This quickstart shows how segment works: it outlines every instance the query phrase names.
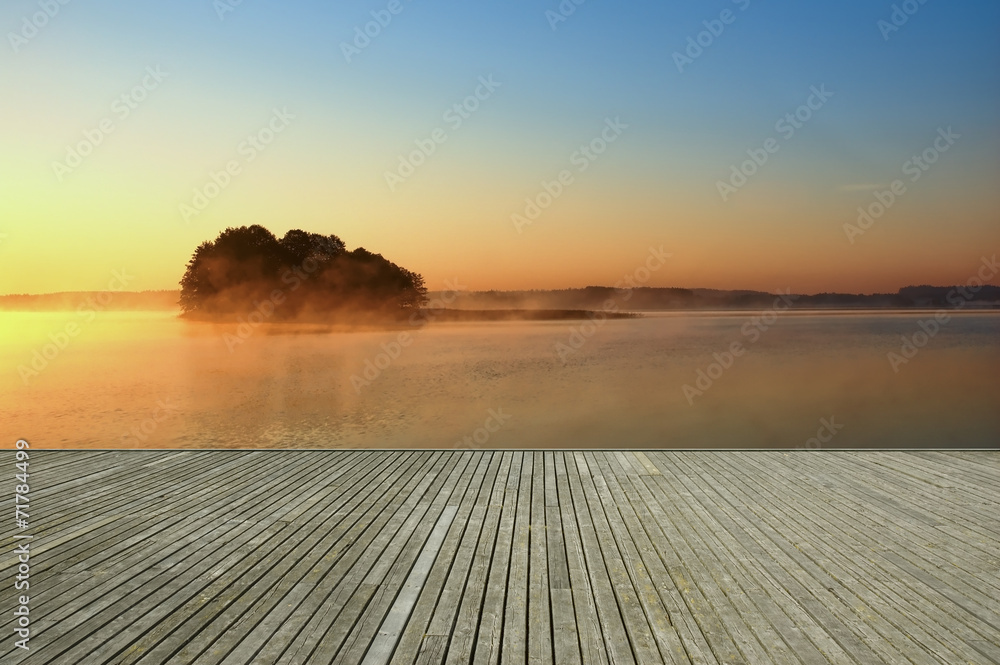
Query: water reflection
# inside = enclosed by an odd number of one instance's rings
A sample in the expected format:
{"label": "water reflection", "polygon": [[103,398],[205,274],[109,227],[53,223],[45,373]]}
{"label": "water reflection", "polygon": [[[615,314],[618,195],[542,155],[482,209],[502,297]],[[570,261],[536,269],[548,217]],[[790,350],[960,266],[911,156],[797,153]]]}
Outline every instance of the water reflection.
{"label": "water reflection", "polygon": [[[997,377],[1000,366],[1000,314],[988,313],[958,315],[895,374],[886,359],[928,314],[784,314],[752,344],[742,330],[750,315],[651,315],[642,319],[610,321],[575,338],[584,342],[562,361],[556,350],[580,324],[561,322],[442,324],[407,330],[345,332],[262,327],[237,345],[224,340],[236,327],[183,322],[162,313],[103,313],[87,323],[73,313],[0,313],[0,403],[4,440],[26,437],[39,447],[301,447],[450,447],[483,426],[492,408],[512,416],[489,436],[488,447],[636,447],[705,448],[802,447],[830,417],[840,426],[825,447],[985,447],[1000,443]],[[689,400],[683,392],[736,340],[746,348],[702,393]],[[24,383],[18,367],[30,367],[34,356],[59,341],[67,322],[79,322],[79,330]]]}

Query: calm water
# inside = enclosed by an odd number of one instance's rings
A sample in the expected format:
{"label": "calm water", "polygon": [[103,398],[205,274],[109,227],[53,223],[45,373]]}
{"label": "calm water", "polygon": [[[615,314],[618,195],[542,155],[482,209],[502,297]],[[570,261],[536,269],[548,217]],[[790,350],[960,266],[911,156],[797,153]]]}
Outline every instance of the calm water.
{"label": "calm water", "polygon": [[[237,327],[183,322],[163,313],[100,313],[91,319],[75,312],[0,313],[0,432],[7,443],[22,436],[38,447],[451,447],[468,435],[474,447],[816,447],[824,418],[836,433],[822,430],[823,447],[982,447],[1000,444],[1000,313],[961,314],[945,325],[908,361],[894,372],[886,353],[900,351],[903,336],[912,337],[933,314],[783,314],[763,332],[753,327],[750,313],[719,315],[671,314],[608,322],[580,337],[570,334],[580,323],[443,324],[401,331],[330,332],[280,326],[258,328],[240,344],[228,345],[224,334],[237,334]],[[683,393],[685,383],[697,389],[698,370],[716,377],[701,395]],[[735,341],[746,351],[730,363],[723,354]],[[30,367],[34,356],[38,373],[23,381],[18,366]],[[562,360],[556,352],[559,343],[580,347]],[[402,331],[411,335],[408,347],[391,347]],[[59,337],[69,322],[79,325],[76,337]],[[399,355],[389,363],[382,344]],[[712,367],[714,353],[729,367]],[[66,347],[48,346],[51,334]],[[44,367],[34,352],[51,356]]]}

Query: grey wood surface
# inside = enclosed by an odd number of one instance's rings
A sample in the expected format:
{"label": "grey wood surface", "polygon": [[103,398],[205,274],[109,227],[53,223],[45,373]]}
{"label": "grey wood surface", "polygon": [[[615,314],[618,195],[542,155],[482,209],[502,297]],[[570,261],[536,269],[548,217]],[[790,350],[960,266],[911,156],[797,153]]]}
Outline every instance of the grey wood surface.
{"label": "grey wood surface", "polygon": [[[262,451],[32,451],[30,459],[30,529],[13,530],[13,483],[5,497],[0,604],[0,662],[5,664],[224,665],[286,663],[615,665],[619,664],[796,665],[905,663],[935,665],[1000,663],[1000,453],[993,451]],[[15,647],[15,601],[24,592],[30,597],[30,652]],[[12,550],[20,542],[30,542],[30,591],[13,590],[18,561]],[[0,454],[13,479],[14,455]]]}

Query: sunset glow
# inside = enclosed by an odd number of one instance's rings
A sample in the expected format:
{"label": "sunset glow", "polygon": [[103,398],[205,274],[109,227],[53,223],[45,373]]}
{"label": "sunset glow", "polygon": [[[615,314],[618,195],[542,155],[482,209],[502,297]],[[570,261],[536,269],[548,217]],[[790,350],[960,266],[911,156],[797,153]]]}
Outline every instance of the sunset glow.
{"label": "sunset glow", "polygon": [[[432,291],[453,278],[472,289],[560,288],[613,283],[636,267],[651,245],[674,255],[648,285],[776,290],[876,292],[919,283],[963,283],[999,245],[1000,49],[995,38],[1000,10],[994,3],[926,4],[898,30],[885,30],[890,8],[858,0],[829,8],[744,1],[681,7],[585,3],[563,21],[546,14],[547,6],[518,2],[473,7],[458,3],[401,3],[399,13],[360,49],[358,35],[386,4],[245,3],[222,10],[197,0],[127,9],[105,0],[64,5],[29,40],[20,36],[37,3],[6,2],[0,22],[11,35],[0,76],[5,102],[0,110],[1,294],[103,289],[115,268],[136,275],[130,289],[174,289],[196,244],[231,226],[262,223],[278,235],[297,227],[340,235],[350,248],[365,246],[423,274]],[[860,237],[844,230],[898,181],[905,188]]]}

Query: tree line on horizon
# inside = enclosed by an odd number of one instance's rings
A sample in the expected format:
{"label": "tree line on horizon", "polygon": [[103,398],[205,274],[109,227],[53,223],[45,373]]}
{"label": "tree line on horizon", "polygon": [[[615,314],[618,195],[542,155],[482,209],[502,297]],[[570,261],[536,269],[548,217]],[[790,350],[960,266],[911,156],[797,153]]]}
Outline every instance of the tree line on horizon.
{"label": "tree line on horizon", "polygon": [[361,247],[350,251],[338,236],[312,233],[297,229],[289,230],[280,240],[262,225],[227,227],[215,240],[203,242],[194,252],[180,281],[180,305],[184,315],[209,317],[265,308],[276,320],[304,317],[337,318],[362,315],[394,318],[418,309],[428,301],[423,277]]}

